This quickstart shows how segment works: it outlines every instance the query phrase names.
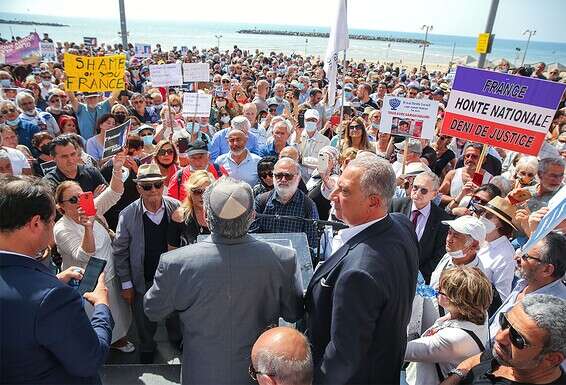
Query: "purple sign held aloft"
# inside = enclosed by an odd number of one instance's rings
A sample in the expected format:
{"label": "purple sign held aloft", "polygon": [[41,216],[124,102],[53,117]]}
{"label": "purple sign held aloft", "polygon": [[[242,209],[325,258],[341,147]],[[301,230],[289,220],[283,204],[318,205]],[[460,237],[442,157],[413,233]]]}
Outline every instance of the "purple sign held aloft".
{"label": "purple sign held aloft", "polygon": [[39,62],[41,60],[40,45],[40,39],[38,33],[31,33],[31,34],[17,41],[7,43],[0,45],[0,62],[7,64],[31,64]]}

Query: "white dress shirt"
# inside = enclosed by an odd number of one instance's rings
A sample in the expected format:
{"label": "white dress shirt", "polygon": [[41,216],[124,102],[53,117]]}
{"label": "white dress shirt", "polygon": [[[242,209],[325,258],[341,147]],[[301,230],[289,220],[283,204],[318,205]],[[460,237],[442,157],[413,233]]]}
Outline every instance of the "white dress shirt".
{"label": "white dress shirt", "polygon": [[333,238],[332,245],[332,254],[333,254],[348,241],[365,229],[383,219],[385,216],[375,220],[345,229],[339,230]]}
{"label": "white dress shirt", "polygon": [[148,218],[155,224],[158,225],[162,222],[163,216],[165,212],[165,208],[163,200],[161,201],[161,205],[159,209],[155,212],[152,212],[147,209],[144,204],[142,199],[142,204],[143,214],[147,214]]}
{"label": "white dress shirt", "polygon": [[418,209],[415,205],[413,201],[409,220],[413,221],[414,214],[415,210],[418,210],[420,214],[417,219],[417,220],[415,229],[419,242],[422,236],[431,211],[431,201],[426,206],[421,209]]}
{"label": "white dress shirt", "polygon": [[479,250],[478,256],[485,269],[486,276],[495,287],[503,303],[511,291],[516,265],[514,258],[515,250],[507,237],[502,236],[497,239],[488,243]]}

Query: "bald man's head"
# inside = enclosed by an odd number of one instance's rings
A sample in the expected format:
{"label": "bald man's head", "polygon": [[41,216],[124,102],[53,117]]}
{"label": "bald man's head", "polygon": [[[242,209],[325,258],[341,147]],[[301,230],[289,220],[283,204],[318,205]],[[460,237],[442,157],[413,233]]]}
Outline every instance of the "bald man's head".
{"label": "bald man's head", "polygon": [[306,385],[312,383],[313,373],[313,368],[312,357],[309,343],[306,337],[295,329],[288,327],[277,327],[268,330],[259,337],[253,346],[251,355],[253,365],[257,372],[265,374],[258,374],[258,382],[261,384],[270,384],[274,383],[270,377],[274,377],[278,384],[287,385]]}
{"label": "bald man's head", "polygon": [[296,162],[300,161],[299,160],[299,153],[297,149],[293,146],[285,146],[280,152],[279,157],[282,158],[288,158],[292,159]]}

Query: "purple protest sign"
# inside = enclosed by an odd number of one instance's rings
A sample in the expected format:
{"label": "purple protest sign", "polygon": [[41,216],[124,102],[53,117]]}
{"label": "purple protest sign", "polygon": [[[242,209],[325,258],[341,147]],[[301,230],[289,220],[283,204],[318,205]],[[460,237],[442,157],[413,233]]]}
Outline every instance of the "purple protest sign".
{"label": "purple protest sign", "polygon": [[467,92],[472,94],[495,98],[508,101],[526,104],[556,110],[562,95],[566,88],[565,84],[533,78],[508,74],[480,69],[458,66],[452,89]]}
{"label": "purple protest sign", "polygon": [[0,62],[2,58],[4,64],[31,64],[39,62],[41,60],[40,45],[40,39],[38,33],[31,33],[31,34],[17,41],[7,43],[0,45]]}

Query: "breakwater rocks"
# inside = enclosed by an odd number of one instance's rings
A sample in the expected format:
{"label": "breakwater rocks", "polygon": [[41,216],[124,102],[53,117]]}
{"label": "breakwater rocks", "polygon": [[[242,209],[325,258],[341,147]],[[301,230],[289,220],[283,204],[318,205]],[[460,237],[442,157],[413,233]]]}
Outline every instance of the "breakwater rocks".
{"label": "breakwater rocks", "polygon": [[0,24],[5,24],[26,25],[44,26],[61,27],[69,27],[69,25],[57,23],[45,22],[24,21],[18,20],[12,20],[0,19]]}
{"label": "breakwater rocks", "polygon": [[[292,31],[270,30],[248,29],[241,30],[238,30],[237,33],[246,34],[269,35],[297,36],[300,37],[311,37],[328,38],[330,33],[324,32],[306,32]],[[348,38],[355,40],[379,41],[403,43],[420,44],[425,44],[430,45],[431,43],[421,39],[416,39],[410,38],[378,36],[358,34],[350,34]]]}

